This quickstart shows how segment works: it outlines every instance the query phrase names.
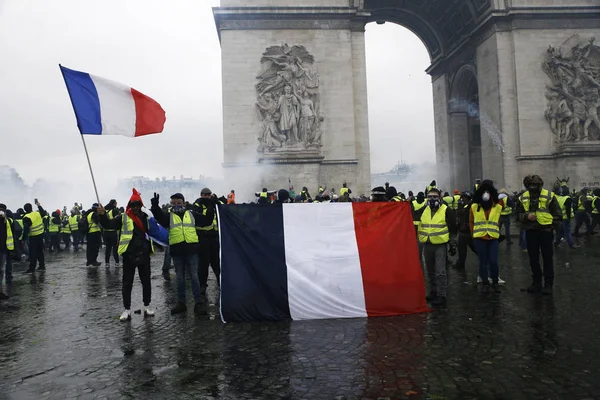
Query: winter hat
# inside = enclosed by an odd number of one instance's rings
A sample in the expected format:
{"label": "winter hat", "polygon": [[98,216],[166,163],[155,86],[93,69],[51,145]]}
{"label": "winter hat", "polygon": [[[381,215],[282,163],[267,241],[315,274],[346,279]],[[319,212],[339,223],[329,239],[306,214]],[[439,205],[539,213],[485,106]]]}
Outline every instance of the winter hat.
{"label": "winter hat", "polygon": [[142,206],[144,206],[140,193],[134,188],[132,190],[132,194],[129,200],[129,205],[135,202],[137,202],[141,203]]}

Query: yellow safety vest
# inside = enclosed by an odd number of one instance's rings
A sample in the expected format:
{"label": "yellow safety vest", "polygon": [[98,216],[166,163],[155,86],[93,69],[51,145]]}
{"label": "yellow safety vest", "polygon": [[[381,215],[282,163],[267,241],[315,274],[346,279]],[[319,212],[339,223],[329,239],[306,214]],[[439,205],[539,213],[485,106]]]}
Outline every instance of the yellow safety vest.
{"label": "yellow safety vest", "polygon": [[169,245],[173,245],[185,242],[186,243],[198,243],[198,235],[196,231],[195,219],[192,213],[188,209],[184,214],[183,219],[178,215],[170,211]]}
{"label": "yellow safety vest", "polygon": [[448,227],[446,223],[446,211],[448,207],[443,204],[433,216],[432,211],[429,206],[425,209],[422,215],[419,227],[419,240],[421,243],[444,244],[449,242],[450,238]]}
{"label": "yellow safety vest", "polygon": [[[427,205],[427,203],[425,200],[423,203],[419,203],[415,200],[412,201],[413,208],[415,212],[418,211]],[[419,220],[413,220],[414,225],[417,226],[421,223],[420,222]]]}
{"label": "yellow safety vest", "polygon": [[592,214],[599,214],[598,210],[597,209],[594,204],[596,200],[600,198],[600,197],[594,196],[592,199]]}
{"label": "yellow safety vest", "polygon": [[[537,219],[538,223],[543,226],[551,225],[553,221],[553,218],[549,211],[549,205],[551,201],[554,196],[554,194],[545,189],[542,189],[539,198],[539,203],[537,211],[535,212]],[[525,211],[529,213],[530,205],[530,195],[529,191],[527,191],[521,195],[519,199],[523,205]]]}
{"label": "yellow safety vest", "polygon": [[[114,219],[114,209],[110,209],[112,210],[108,211],[107,215],[109,219]],[[105,232],[114,232],[117,230],[113,229],[104,229]]]}
{"label": "yellow safety vest", "polygon": [[454,198],[453,209],[456,210],[458,209],[459,203],[461,196],[459,195],[454,195],[453,198]]}
{"label": "yellow safety vest", "polygon": [[5,218],[6,230],[6,237],[7,235],[6,243],[7,249],[10,251],[14,250],[14,241],[11,224],[10,220],[7,218]]}
{"label": "yellow safety vest", "polygon": [[63,234],[71,234],[70,224],[68,222],[68,217],[65,217],[63,220],[63,222],[67,222],[67,224],[63,226],[62,226],[61,230]]}
{"label": "yellow safety vest", "polygon": [[[196,227],[197,230],[202,231],[208,231],[217,230],[218,232],[218,226],[216,210],[213,219],[213,223],[210,225],[202,227]],[[202,216],[206,216],[207,211],[207,207],[204,205],[202,205]],[[262,194],[261,192],[261,196],[262,198]]]}
{"label": "yellow safety vest", "polygon": [[78,231],[79,230],[78,225],[79,219],[80,221],[80,216],[78,215],[73,216],[69,217],[69,227],[72,232],[74,231]]}
{"label": "yellow safety vest", "polygon": [[593,197],[588,195],[586,196],[579,196],[578,203],[578,211],[585,211],[585,203],[586,201],[590,201],[594,198]]}
{"label": "yellow safety vest", "polygon": [[96,223],[93,221],[92,217],[93,213],[91,213],[87,215],[87,219],[89,228],[88,233],[91,233],[100,232],[100,226]]}
{"label": "yellow safety vest", "polygon": [[474,218],[473,238],[481,238],[487,235],[495,239],[500,238],[500,231],[499,222],[502,210],[502,205],[497,204],[492,207],[487,218],[486,218],[484,209],[479,206],[479,204],[472,204],[471,208]]}
{"label": "yellow safety vest", "polygon": [[261,192],[259,196],[261,197],[259,198],[267,198],[268,196],[268,192]]}
{"label": "yellow safety vest", "polygon": [[44,233],[44,223],[40,213],[38,211],[34,211],[28,214],[24,215],[31,220],[32,224],[30,228],[29,235],[33,237],[41,235]]}
{"label": "yellow safety vest", "polygon": [[[122,226],[118,246],[118,254],[120,255],[124,254],[127,250],[130,243],[133,237],[134,223],[132,219],[128,217],[127,213],[122,213]],[[154,253],[153,241],[150,238],[149,240],[151,248],[151,253]],[[147,226],[147,231],[149,231],[149,226]]]}
{"label": "yellow safety vest", "polygon": [[556,196],[564,219],[568,218],[567,217],[566,206],[566,201],[571,197],[567,196]]}
{"label": "yellow safety vest", "polygon": [[49,222],[49,226],[48,231],[51,233],[58,233],[60,230],[60,224],[57,224],[53,222],[54,217],[50,217]]}
{"label": "yellow safety vest", "polygon": [[347,188],[341,188],[340,191],[340,195],[342,195],[342,196],[348,193],[349,193],[349,189]]}
{"label": "yellow safety vest", "polygon": [[504,206],[501,213],[502,216],[509,216],[513,214],[513,210],[511,206],[510,208],[508,205],[508,198],[505,198],[504,201]]}
{"label": "yellow safety vest", "polygon": [[401,197],[399,196],[394,196],[392,199],[392,201],[397,202],[401,202],[403,201]]}
{"label": "yellow safety vest", "polygon": [[448,208],[449,207],[453,209],[455,209],[454,206],[454,197],[450,196],[446,196],[445,198],[444,196],[442,200],[447,204]]}
{"label": "yellow safety vest", "polygon": [[21,229],[21,234],[19,238],[17,239],[22,240],[23,238],[24,224],[22,219],[16,219],[16,222],[20,225]]}

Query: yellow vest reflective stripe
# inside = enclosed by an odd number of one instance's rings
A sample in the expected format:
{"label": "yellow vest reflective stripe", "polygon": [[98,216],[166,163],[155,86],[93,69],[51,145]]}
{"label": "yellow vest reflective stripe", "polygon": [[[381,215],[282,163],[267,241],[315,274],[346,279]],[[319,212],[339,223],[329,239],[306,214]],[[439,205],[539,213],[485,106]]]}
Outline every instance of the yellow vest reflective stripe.
{"label": "yellow vest reflective stripe", "polygon": [[49,221],[49,225],[48,230],[50,233],[58,233],[60,230],[60,224],[57,224],[53,222],[54,217],[50,217]]}
{"label": "yellow vest reflective stripe", "polygon": [[[110,219],[108,220],[116,218],[114,216],[114,209],[112,209],[106,213],[108,217]],[[104,229],[105,232],[114,232],[117,230],[111,229]]]}
{"label": "yellow vest reflective stripe", "polygon": [[566,208],[566,201],[571,197],[567,196],[557,196],[557,200],[561,209],[562,214],[564,219],[568,218],[567,217]]}
{"label": "yellow vest reflective stripe", "polygon": [[6,241],[6,245],[8,250],[10,251],[14,250],[14,239],[12,231],[11,223],[9,219],[5,217],[6,233],[7,238]]}
{"label": "yellow vest reflective stripe", "polygon": [[460,198],[462,196],[458,195],[454,195],[453,198],[454,198],[454,202],[452,206],[453,209],[456,210],[458,209]]}
{"label": "yellow vest reflective stripe", "polygon": [[69,217],[69,226],[71,231],[78,231],[78,223],[80,219],[80,215],[77,215]]}
{"label": "yellow vest reflective stripe", "polygon": [[430,207],[427,207],[424,211],[422,215],[419,227],[419,241],[422,243],[443,244],[449,242],[450,238],[448,227],[446,223],[446,211],[448,207],[446,205],[442,205],[432,217],[432,212]]}
{"label": "yellow vest reflective stripe", "polygon": [[[118,254],[120,255],[124,254],[127,250],[130,243],[133,237],[134,223],[132,219],[127,216],[124,212],[122,215],[122,226],[118,246]],[[153,241],[149,238],[151,249],[151,253],[154,253]],[[149,230],[149,226],[147,226],[147,230]]]}
{"label": "yellow vest reflective stripe", "polygon": [[[415,200],[412,201],[413,208],[415,212],[418,211],[427,205],[427,203],[425,200],[423,203],[419,203]],[[421,223],[417,220],[413,220],[414,225],[417,226]]]}
{"label": "yellow vest reflective stripe", "polygon": [[261,192],[260,195],[261,198],[267,198],[268,196],[268,192]]}
{"label": "yellow vest reflective stripe", "polygon": [[497,240],[500,236],[499,222],[502,210],[502,206],[498,204],[491,208],[488,218],[486,218],[484,209],[477,204],[472,204],[471,209],[473,213],[474,219],[473,238],[480,238],[488,235]]}
{"label": "yellow vest reflective stripe", "polygon": [[[553,221],[553,218],[549,211],[549,205],[554,195],[554,194],[543,188],[539,197],[539,201],[538,208],[535,213],[537,218],[538,223],[543,226],[551,225]],[[530,205],[530,195],[529,191],[527,191],[521,195],[520,200],[523,205],[525,211],[529,213]]]}
{"label": "yellow vest reflective stripe", "polygon": [[93,221],[92,217],[93,213],[91,213],[87,215],[87,219],[89,228],[88,233],[91,233],[100,232],[100,226],[96,223]]}
{"label": "yellow vest reflective stripe", "polygon": [[403,201],[401,197],[399,196],[395,196],[391,199],[395,202],[401,202]]}
{"label": "yellow vest reflective stripe", "polygon": [[185,242],[186,243],[198,243],[198,235],[196,231],[195,219],[192,213],[189,210],[184,213],[183,219],[178,215],[170,211],[169,245],[173,245]]}
{"label": "yellow vest reflective stripe", "polygon": [[578,211],[585,211],[585,203],[586,201],[590,201],[594,198],[593,197],[588,195],[589,196],[579,196],[578,203]]}
{"label": "yellow vest reflective stripe", "polygon": [[344,195],[348,193],[349,193],[349,189],[347,188],[341,188],[340,191],[340,195]]}
{"label": "yellow vest reflective stripe", "polygon": [[594,204],[597,199],[600,199],[600,197],[594,196],[592,199],[592,214],[599,214],[598,210],[597,209]]}
{"label": "yellow vest reflective stripe", "polygon": [[[216,210],[215,208],[215,212],[212,225],[210,225],[202,227],[197,227],[194,229],[201,231],[207,231],[218,230],[218,227]],[[202,205],[202,215],[206,217],[207,211],[207,207],[204,205]]]}
{"label": "yellow vest reflective stripe", "polygon": [[62,221],[67,223],[62,226],[61,229],[62,233],[67,234],[71,234],[70,224],[68,222],[68,218],[64,218]]}
{"label": "yellow vest reflective stripe", "polygon": [[43,234],[44,232],[44,225],[43,220],[40,213],[38,211],[34,211],[25,215],[25,217],[29,218],[31,220],[32,224],[30,228],[29,235],[30,236],[38,236]]}
{"label": "yellow vest reflective stripe", "polygon": [[502,210],[501,215],[503,216],[512,215],[513,211],[512,207],[510,207],[506,204],[508,204],[508,198],[506,198],[504,199],[505,205]]}
{"label": "yellow vest reflective stripe", "polygon": [[24,224],[22,219],[17,219],[16,222],[20,225],[21,229],[21,234],[19,238],[20,241],[21,239],[22,241],[23,237]]}

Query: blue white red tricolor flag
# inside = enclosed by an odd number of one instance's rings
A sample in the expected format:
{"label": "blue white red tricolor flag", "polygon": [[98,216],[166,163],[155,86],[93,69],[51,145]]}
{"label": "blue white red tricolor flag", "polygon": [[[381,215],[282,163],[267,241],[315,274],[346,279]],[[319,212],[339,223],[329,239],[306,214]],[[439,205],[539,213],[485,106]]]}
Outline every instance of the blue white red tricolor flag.
{"label": "blue white red tricolor flag", "polygon": [[428,311],[425,296],[425,290],[411,210],[409,203],[339,203],[331,204],[237,205],[219,205],[219,228],[221,244],[221,317],[224,322],[366,317],[396,315]]}
{"label": "blue white red tricolor flag", "polygon": [[162,132],[166,118],[165,112],[159,104],[151,98],[128,86],[83,72],[73,70],[60,66],[63,77],[72,102],[78,125],[81,134],[99,135],[118,135],[135,137]]}

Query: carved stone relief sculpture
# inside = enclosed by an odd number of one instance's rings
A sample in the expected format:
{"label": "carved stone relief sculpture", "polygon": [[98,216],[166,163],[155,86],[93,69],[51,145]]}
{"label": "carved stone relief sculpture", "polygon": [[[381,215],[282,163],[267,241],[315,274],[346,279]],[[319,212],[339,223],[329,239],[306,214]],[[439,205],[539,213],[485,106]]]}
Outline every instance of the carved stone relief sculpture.
{"label": "carved stone relief sculpture", "polygon": [[548,101],[545,116],[558,142],[593,141],[600,140],[600,122],[597,111],[600,107],[600,46],[595,45],[595,38],[584,41],[577,35],[573,35],[562,43],[558,48],[550,46],[542,65],[543,70],[551,80],[551,84],[547,86],[546,97]]}
{"label": "carved stone relief sculpture", "polygon": [[302,46],[295,45],[291,47],[285,44],[279,46],[272,46],[266,49],[261,58],[261,70],[257,77],[256,89],[257,97],[256,107],[260,124],[258,152],[265,153],[316,151],[321,147],[321,126],[324,116],[320,109],[319,76],[314,65],[314,57]]}

